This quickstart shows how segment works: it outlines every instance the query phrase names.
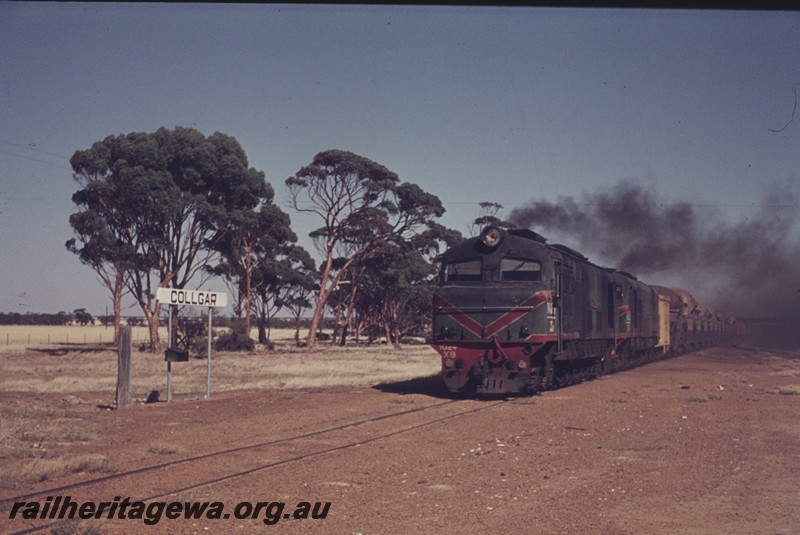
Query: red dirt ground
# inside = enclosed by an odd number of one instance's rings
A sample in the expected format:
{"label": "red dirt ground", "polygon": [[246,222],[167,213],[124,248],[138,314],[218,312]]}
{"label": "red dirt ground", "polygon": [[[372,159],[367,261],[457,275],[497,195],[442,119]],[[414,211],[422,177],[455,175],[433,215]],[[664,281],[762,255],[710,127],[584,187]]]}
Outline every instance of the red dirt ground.
{"label": "red dirt ground", "polygon": [[[298,440],[232,452],[173,467],[149,471],[83,489],[76,488],[50,493],[80,500],[112,501],[116,496],[163,501],[209,500],[223,502],[228,513],[241,501],[286,501],[289,513],[298,502],[331,502],[326,519],[285,519],[267,526],[262,519],[162,519],[148,533],[320,533],[343,534],[426,533],[785,534],[800,532],[800,352],[766,352],[738,347],[706,350],[536,396],[507,400],[459,400],[451,404],[436,377],[367,389],[226,393],[209,400],[186,400],[135,406],[129,410],[101,410],[91,392],[75,395],[93,402],[74,406],[102,439],[65,447],[64,454],[100,453],[109,459],[112,473],[319,431],[378,416],[441,404],[437,407],[373,421]],[[145,531],[141,520],[92,520],[55,529],[120,533]],[[62,396],[3,393],[0,402],[63,405]],[[4,503],[0,532],[22,530],[34,523],[7,517],[11,504]],[[105,474],[78,474],[13,492],[51,488]],[[169,492],[202,482],[209,484],[165,496]],[[27,499],[45,501],[45,495]]]}

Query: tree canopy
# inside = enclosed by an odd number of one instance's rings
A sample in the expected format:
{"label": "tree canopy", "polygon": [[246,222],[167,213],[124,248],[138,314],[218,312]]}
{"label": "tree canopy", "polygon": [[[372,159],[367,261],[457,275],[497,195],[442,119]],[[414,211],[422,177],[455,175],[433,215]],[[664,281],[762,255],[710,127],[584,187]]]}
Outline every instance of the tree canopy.
{"label": "tree canopy", "polygon": [[[323,224],[310,234],[323,257],[317,301],[307,339],[308,347],[313,346],[320,319],[328,300],[352,265],[357,262],[364,262],[379,252],[379,245],[385,242],[406,242],[426,234],[430,243],[435,243],[434,234],[443,230],[434,220],[442,216],[445,210],[438,198],[412,183],[401,183],[397,175],[382,165],[351,152],[340,150],[329,150],[318,153],[309,165],[302,168],[293,176],[286,180],[292,206],[300,212],[316,214]],[[339,265],[333,265],[338,258]]]}
{"label": "tree canopy", "polygon": [[[66,246],[97,272],[114,297],[116,322],[123,288],[135,298],[147,319],[153,352],[159,347],[158,322],[161,307],[154,298],[159,287],[184,288],[191,282],[196,289],[207,276],[223,275],[235,292],[234,309],[245,314],[245,332],[250,332],[251,314],[255,314],[262,343],[268,339],[269,320],[278,310],[287,309],[294,315],[297,329],[304,308],[314,308],[306,344],[313,347],[323,312],[332,296],[336,297],[337,317],[344,310],[345,326],[358,315],[357,333],[367,325],[380,329],[395,344],[402,334],[423,325],[433,283],[434,259],[442,243],[452,244],[460,235],[435,221],[446,212],[439,199],[378,163],[348,151],[330,150],[321,152],[285,182],[295,211],[316,215],[321,225],[309,234],[323,259],[318,270],[309,254],[297,246],[288,215],[273,203],[274,192],[261,171],[250,168],[244,151],[235,138],[219,133],[207,137],[195,129],[178,127],[149,133],[134,133],[109,136],[85,150],[77,150],[71,159],[74,178],[81,187],[72,197],[79,210],[69,218],[75,235]],[[341,337],[343,344],[348,332],[346,326]]]}
{"label": "tree canopy", "polygon": [[257,286],[263,284],[263,276],[259,278],[266,266],[274,262],[276,257],[283,254],[298,239],[291,229],[289,216],[277,206],[271,203],[271,197],[257,210],[236,210],[231,212],[229,224],[220,231],[219,242],[222,255],[221,262],[212,268],[213,273],[222,275],[234,283],[233,288],[241,301],[239,309],[245,314],[244,332],[249,334],[251,326],[252,300]]}
{"label": "tree canopy", "polygon": [[227,229],[232,225],[236,215],[272,201],[273,192],[262,172],[250,168],[244,151],[235,138],[218,132],[208,137],[194,129],[178,127],[173,130],[162,128],[153,133],[133,133],[107,137],[87,150],[77,150],[70,160],[75,179],[82,188],[73,195],[73,202],[81,209],[69,218],[81,244],[72,243],[72,249],[93,266],[113,263],[125,272],[124,282],[143,310],[150,327],[151,345],[154,351],[159,345],[157,325],[160,306],[154,301],[157,287],[182,288],[216,258]]}

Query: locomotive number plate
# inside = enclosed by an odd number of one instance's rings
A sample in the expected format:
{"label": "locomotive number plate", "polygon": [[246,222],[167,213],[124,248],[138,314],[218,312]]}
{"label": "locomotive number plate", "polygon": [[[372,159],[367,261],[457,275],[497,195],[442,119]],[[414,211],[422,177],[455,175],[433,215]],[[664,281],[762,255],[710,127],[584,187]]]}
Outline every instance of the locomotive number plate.
{"label": "locomotive number plate", "polygon": [[450,357],[451,358],[456,358],[456,352],[457,348],[455,346],[451,346],[439,345],[438,349],[442,357],[446,358]]}

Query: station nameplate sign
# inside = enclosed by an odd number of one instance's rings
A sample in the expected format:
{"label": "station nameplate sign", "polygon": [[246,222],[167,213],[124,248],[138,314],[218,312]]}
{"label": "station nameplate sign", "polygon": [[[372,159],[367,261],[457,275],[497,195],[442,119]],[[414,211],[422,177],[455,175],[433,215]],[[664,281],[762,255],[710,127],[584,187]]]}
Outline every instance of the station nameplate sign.
{"label": "station nameplate sign", "polygon": [[227,294],[222,292],[197,291],[191,290],[168,288],[158,288],[156,296],[157,300],[162,303],[187,306],[210,307],[223,307],[227,306]]}

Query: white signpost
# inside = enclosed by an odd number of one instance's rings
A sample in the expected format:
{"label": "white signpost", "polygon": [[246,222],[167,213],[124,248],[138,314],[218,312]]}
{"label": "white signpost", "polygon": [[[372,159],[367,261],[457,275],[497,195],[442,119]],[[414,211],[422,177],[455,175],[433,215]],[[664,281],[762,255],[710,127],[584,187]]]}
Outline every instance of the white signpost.
{"label": "white signpost", "polygon": [[[208,313],[207,393],[206,397],[210,400],[211,392],[211,354],[212,332],[212,313],[211,308],[227,306],[227,293],[169,288],[162,288],[157,289],[156,300],[162,304],[183,306],[208,307]],[[171,360],[167,357],[167,401],[171,401],[172,394],[171,389]],[[170,307],[168,344],[171,348],[173,342],[172,335],[172,311]]]}
{"label": "white signpost", "polygon": [[163,304],[194,306],[205,307],[223,307],[227,306],[227,294],[219,292],[199,291],[168,288],[158,288],[156,296],[157,300]]}

